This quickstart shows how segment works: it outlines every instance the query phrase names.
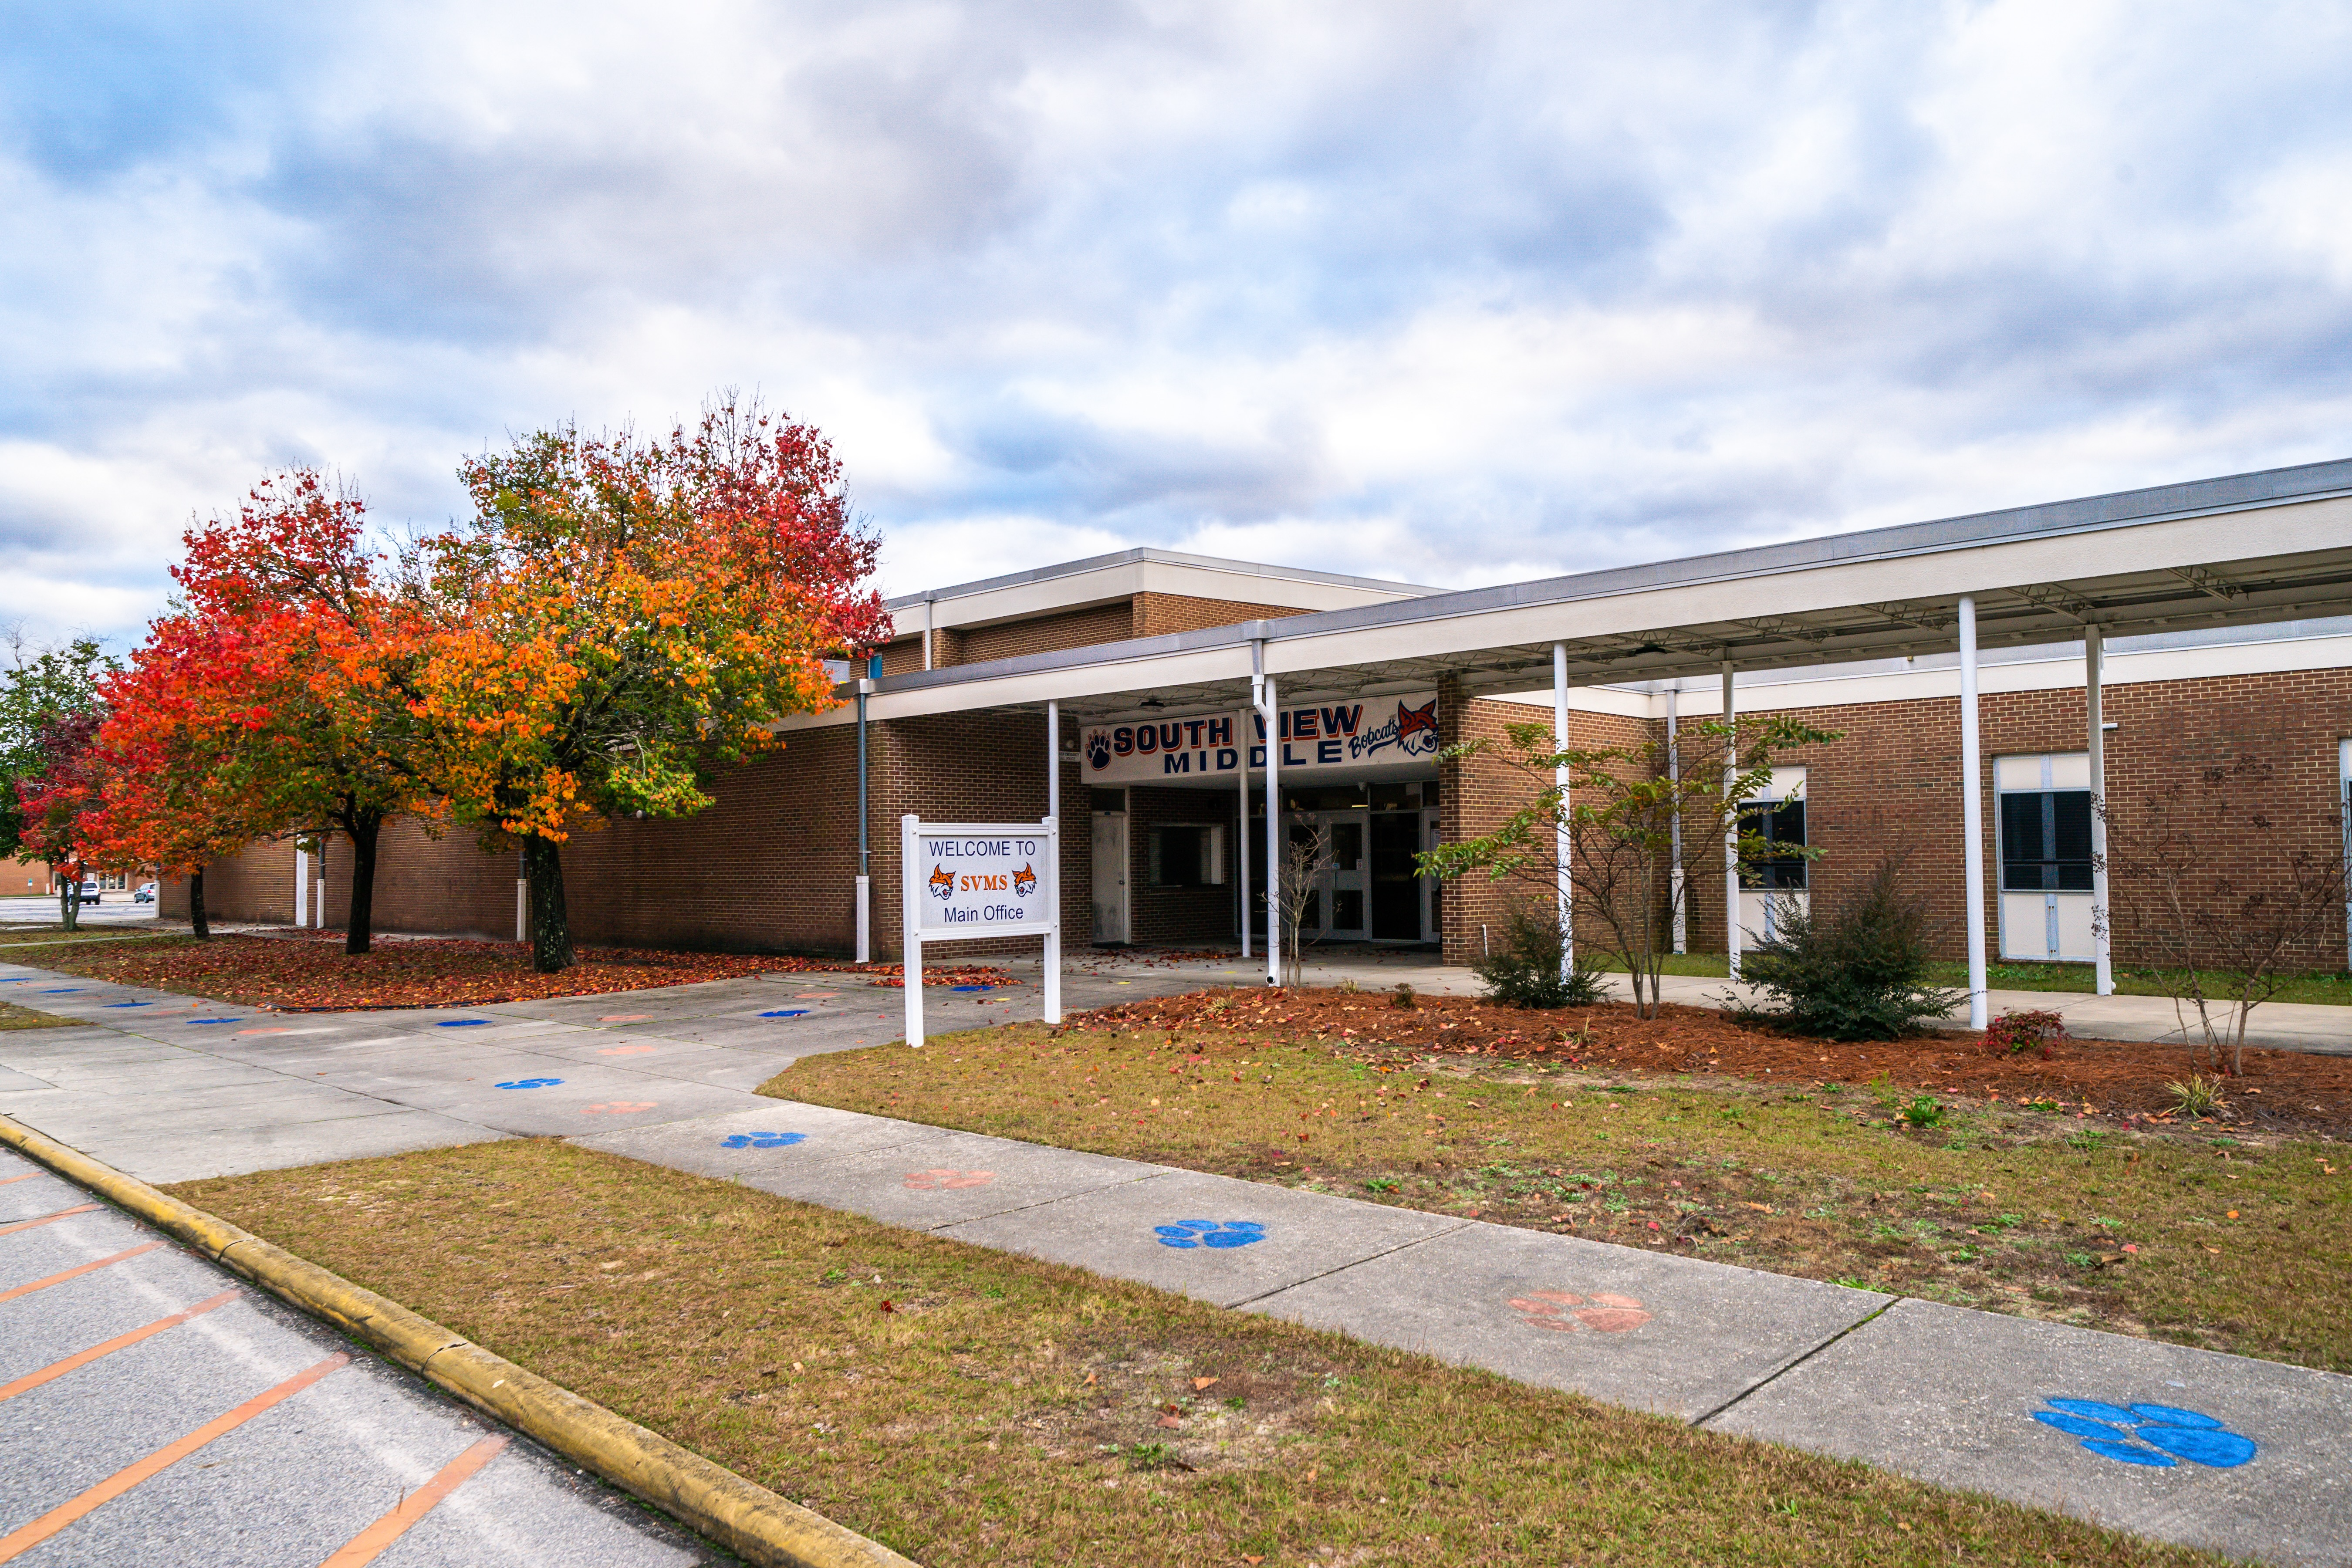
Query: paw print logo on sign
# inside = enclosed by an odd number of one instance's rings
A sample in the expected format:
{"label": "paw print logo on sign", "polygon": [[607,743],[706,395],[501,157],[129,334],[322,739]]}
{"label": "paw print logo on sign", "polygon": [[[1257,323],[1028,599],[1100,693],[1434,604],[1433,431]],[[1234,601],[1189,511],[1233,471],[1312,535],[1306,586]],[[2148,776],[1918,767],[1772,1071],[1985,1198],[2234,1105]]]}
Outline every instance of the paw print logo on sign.
{"label": "paw print logo on sign", "polygon": [[1265,1238],[1266,1231],[1263,1223],[1243,1220],[1223,1221],[1189,1220],[1153,1227],[1160,1245],[1182,1249],[1200,1247],[1228,1249],[1248,1246]]}
{"label": "paw print logo on sign", "polygon": [[1629,1331],[1653,1320],[1639,1300],[1617,1293],[1597,1292],[1586,1295],[1564,1291],[1538,1291],[1508,1300],[1507,1306],[1522,1314],[1522,1321],[1529,1326],[1552,1331],[1615,1333]]}
{"label": "paw print logo on sign", "polygon": [[993,1183],[993,1173],[986,1171],[960,1171],[950,1169],[934,1169],[910,1173],[905,1177],[904,1185],[909,1189],[923,1190],[958,1189],[986,1185]]}
{"label": "paw print logo on sign", "polygon": [[2174,1468],[2183,1459],[2211,1468],[2237,1468],[2254,1459],[2259,1446],[2252,1439],[2228,1430],[2221,1421],[2196,1411],[2147,1403],[2120,1406],[2101,1402],[2065,1398],[2048,1398],[2045,1408],[2032,1412],[2034,1420],[2080,1438],[2082,1447],[2112,1460],[2148,1468]]}
{"label": "paw print logo on sign", "polygon": [[731,1149],[769,1149],[788,1147],[804,1141],[807,1135],[796,1132],[763,1131],[734,1133],[722,1140],[721,1147]]}
{"label": "paw print logo on sign", "polygon": [[1097,731],[1088,733],[1086,742],[1087,755],[1090,766],[1098,771],[1108,767],[1111,760],[1111,749],[1108,738],[1105,732]]}

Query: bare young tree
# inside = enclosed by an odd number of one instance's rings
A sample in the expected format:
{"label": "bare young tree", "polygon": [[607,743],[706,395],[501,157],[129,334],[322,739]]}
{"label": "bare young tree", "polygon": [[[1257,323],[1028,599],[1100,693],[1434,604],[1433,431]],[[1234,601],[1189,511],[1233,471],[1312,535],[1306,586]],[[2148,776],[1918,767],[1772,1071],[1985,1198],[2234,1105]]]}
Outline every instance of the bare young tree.
{"label": "bare young tree", "polygon": [[1280,867],[1280,911],[1285,941],[1282,961],[1286,986],[1300,985],[1303,968],[1301,933],[1306,925],[1309,900],[1319,894],[1319,876],[1332,859],[1330,838],[1325,827],[1291,826]]}
{"label": "bare young tree", "polygon": [[[2230,1074],[2241,1074],[2249,1015],[2288,985],[2345,912],[2347,871],[2339,820],[2336,846],[2323,851],[2305,847],[2274,850],[2288,805],[2285,783],[2272,763],[2242,754],[2151,794],[2136,816],[2112,816],[2104,799],[2095,803],[2107,826],[2112,930],[2158,969],[2196,1065],[2221,1068],[2226,1047]],[[2245,869],[2250,847],[2263,847],[2253,871]]]}
{"label": "bare young tree", "polygon": [[[1577,917],[1597,920],[1606,934],[1605,945],[1627,964],[1640,1016],[1656,1016],[1669,932],[1696,879],[1673,876],[1679,824],[1684,840],[1696,847],[1720,844],[1727,830],[1736,833],[1737,857],[1742,868],[1772,858],[1813,856],[1813,850],[1772,840],[1759,831],[1747,805],[1769,785],[1776,758],[1792,749],[1840,738],[1783,715],[1685,725],[1679,738],[1685,748],[1679,771],[1666,768],[1664,741],[1612,748],[1559,750],[1549,721],[1507,725],[1507,762],[1538,784],[1528,803],[1491,834],[1439,847],[1418,857],[1422,872],[1451,879],[1482,868],[1496,881],[1510,879],[1551,895],[1558,886],[1557,829],[1566,826],[1570,842],[1569,879]],[[1454,749],[1451,755],[1468,756],[1489,748],[1482,739]],[[1554,780],[1562,767],[1570,774],[1565,793]],[[1738,755],[1736,768],[1723,752],[1727,739]]]}

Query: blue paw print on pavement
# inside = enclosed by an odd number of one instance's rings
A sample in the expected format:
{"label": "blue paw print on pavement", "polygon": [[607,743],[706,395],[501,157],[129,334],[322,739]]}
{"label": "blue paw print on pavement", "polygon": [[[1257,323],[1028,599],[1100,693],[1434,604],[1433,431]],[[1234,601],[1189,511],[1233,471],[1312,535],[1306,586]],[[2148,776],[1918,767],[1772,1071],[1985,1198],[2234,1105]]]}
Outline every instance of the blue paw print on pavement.
{"label": "blue paw print on pavement", "polygon": [[437,1021],[436,1026],[448,1027],[484,1026],[490,1021],[484,1019],[457,1019],[451,1020]]}
{"label": "blue paw print on pavement", "polygon": [[788,1147],[804,1141],[807,1135],[797,1132],[751,1131],[730,1135],[722,1141],[722,1148],[738,1149],[745,1148],[766,1149]]}
{"label": "blue paw print on pavement", "polygon": [[2219,1420],[2199,1412],[2159,1405],[2136,1404],[2126,1407],[2089,1400],[2050,1398],[2044,1403],[2052,1408],[2033,1411],[2033,1419],[2082,1439],[2084,1448],[2119,1462],[2150,1468],[2173,1468],[2180,1458],[2212,1468],[2234,1468],[2250,1462],[2258,1453],[2255,1441],[2226,1429]]}
{"label": "blue paw print on pavement", "polygon": [[528,1089],[557,1086],[562,1083],[562,1079],[549,1078],[530,1078],[498,1083],[495,1087],[501,1089]]}
{"label": "blue paw print on pavement", "polygon": [[1265,1238],[1265,1226],[1259,1222],[1237,1221],[1188,1220],[1153,1227],[1160,1243],[1166,1247],[1187,1249],[1202,1247],[1224,1249],[1244,1247]]}
{"label": "blue paw print on pavement", "polygon": [[208,1017],[189,1020],[192,1024],[204,1025],[227,1024],[240,1022],[241,1019],[234,1017]]}
{"label": "blue paw print on pavement", "polygon": [[110,1008],[127,1008],[144,1007],[153,1005],[152,1003],[143,1001],[132,1001],[106,1005]]}
{"label": "blue paw print on pavement", "polygon": [[759,1016],[764,1018],[788,1018],[806,1016],[811,1010],[807,1009],[781,1009],[763,1012]]}

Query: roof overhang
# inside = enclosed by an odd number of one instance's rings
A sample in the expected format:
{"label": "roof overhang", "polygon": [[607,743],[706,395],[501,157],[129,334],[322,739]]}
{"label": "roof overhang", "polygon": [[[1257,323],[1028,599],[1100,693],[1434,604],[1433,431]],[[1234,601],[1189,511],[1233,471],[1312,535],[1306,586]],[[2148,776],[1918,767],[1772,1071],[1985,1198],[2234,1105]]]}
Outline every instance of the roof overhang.
{"label": "roof overhang", "polygon": [[1074,718],[1142,717],[1147,697],[1165,710],[1240,704],[1258,659],[1287,700],[1427,689],[1448,676],[1484,694],[1549,686],[1553,644],[1566,644],[1571,685],[1622,685],[1737,669],[1758,671],[1948,651],[1956,646],[1958,599],[1974,597],[1981,647],[2077,642],[2090,625],[2116,637],[2352,614],[2352,459],[1815,539],[891,677],[872,683],[868,713],[877,719],[1058,703]]}

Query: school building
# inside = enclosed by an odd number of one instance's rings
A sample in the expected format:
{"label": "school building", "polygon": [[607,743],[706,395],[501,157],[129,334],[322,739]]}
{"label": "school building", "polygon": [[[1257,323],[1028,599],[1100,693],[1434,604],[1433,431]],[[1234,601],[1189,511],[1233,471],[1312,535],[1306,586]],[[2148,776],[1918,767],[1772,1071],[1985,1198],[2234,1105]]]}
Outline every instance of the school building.
{"label": "school building", "polygon": [[[1772,896],[1821,897],[1899,847],[1956,959],[2098,959],[2100,794],[2119,834],[2152,793],[2244,755],[2271,766],[2286,807],[2212,849],[2258,878],[2298,850],[2341,852],[2352,778],[2352,460],[2286,468],[1467,591],[1139,549],[929,590],[891,601],[898,635],[838,686],[839,706],[788,723],[784,748],[723,778],[711,809],[682,821],[614,821],[573,837],[562,857],[574,935],[584,943],[853,953],[863,917],[876,957],[898,948],[901,814],[938,822],[1035,822],[1058,805],[1064,942],[1265,948],[1268,847],[1320,830],[1329,849],[1303,910],[1308,940],[1423,945],[1455,963],[1475,955],[1514,893],[1476,877],[1442,886],[1415,874],[1416,852],[1489,830],[1528,797],[1530,782],[1495,755],[1448,759],[1446,747],[1537,720],[1583,747],[1636,744],[1723,713],[1792,712],[1842,738],[1790,758],[1766,794],[1775,835],[1823,851],[1732,888],[1717,845],[1687,845],[1690,949],[1723,952],[1728,929],[1761,933]],[[516,936],[518,858],[406,822],[384,832],[374,905],[380,930]],[[299,858],[291,843],[260,845],[205,875],[214,919],[340,924],[350,862],[345,845]],[[2347,928],[2340,921],[2298,962],[2343,968]],[[163,912],[184,913],[185,889],[172,887]]]}

